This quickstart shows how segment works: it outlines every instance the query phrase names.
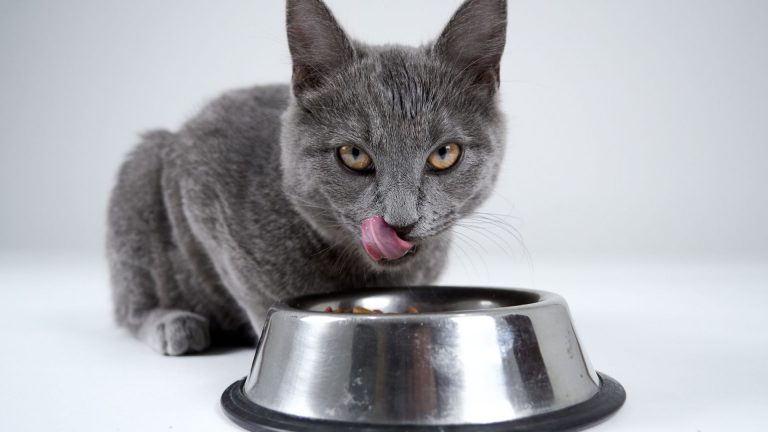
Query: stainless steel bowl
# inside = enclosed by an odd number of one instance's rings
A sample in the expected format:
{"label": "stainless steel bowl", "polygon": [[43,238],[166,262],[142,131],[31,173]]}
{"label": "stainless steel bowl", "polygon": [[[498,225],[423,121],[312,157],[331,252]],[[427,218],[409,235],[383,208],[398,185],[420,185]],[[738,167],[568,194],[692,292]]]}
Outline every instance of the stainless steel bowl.
{"label": "stainless steel bowl", "polygon": [[[270,310],[249,376],[231,385],[221,398],[226,413],[241,426],[254,431],[338,431],[342,430],[483,431],[575,430],[597,422],[619,409],[625,399],[624,389],[615,381],[594,371],[575,332],[566,302],[558,295],[541,291],[448,287],[412,287],[306,296],[275,304]],[[328,305],[334,309],[358,306],[393,313],[377,315],[340,314],[323,312]],[[401,313],[411,306],[420,310],[418,314]]]}

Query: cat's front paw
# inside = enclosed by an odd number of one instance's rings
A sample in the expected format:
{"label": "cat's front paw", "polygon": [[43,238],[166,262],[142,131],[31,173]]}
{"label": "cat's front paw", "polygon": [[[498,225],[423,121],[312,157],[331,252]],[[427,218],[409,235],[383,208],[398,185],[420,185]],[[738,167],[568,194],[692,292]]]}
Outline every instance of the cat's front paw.
{"label": "cat's front paw", "polygon": [[190,312],[174,310],[157,311],[148,321],[144,323],[141,336],[154,350],[164,355],[177,356],[202,351],[209,347],[211,342],[209,328],[209,321],[203,316]]}

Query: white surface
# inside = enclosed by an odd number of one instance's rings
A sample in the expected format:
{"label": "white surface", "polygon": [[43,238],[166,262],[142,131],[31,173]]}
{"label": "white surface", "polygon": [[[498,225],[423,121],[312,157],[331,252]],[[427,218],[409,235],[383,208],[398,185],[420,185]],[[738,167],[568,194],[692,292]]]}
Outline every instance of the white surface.
{"label": "white surface", "polygon": [[[652,256],[673,259],[690,256],[712,259],[768,259],[768,196],[763,189],[768,182],[768,48],[768,2],[756,0],[550,0],[510,1],[508,44],[502,67],[502,98],[509,120],[509,149],[498,191],[487,208],[516,215],[530,250],[538,257],[600,256],[632,259]],[[135,142],[138,131],[159,127],[175,128],[206,100],[228,88],[270,82],[288,82],[290,71],[282,1],[88,0],[0,1],[0,96],[0,248],[74,250],[101,253],[107,195],[122,157]],[[328,0],[333,10],[352,35],[369,42],[420,43],[436,37],[460,0]]]}
{"label": "white surface", "polygon": [[[593,431],[636,432],[724,431],[763,432],[768,421],[768,368],[768,270],[765,266],[751,265],[676,266],[662,265],[608,265],[585,264],[577,266],[535,266],[536,288],[558,292],[568,300],[579,334],[595,367],[618,379],[628,391],[628,402],[618,414]],[[3,329],[0,381],[0,431],[185,431],[240,430],[225,418],[217,400],[224,388],[248,372],[252,351],[242,350],[181,358],[161,357],[111,324],[105,268],[102,262],[5,256],[0,259],[0,325]],[[510,286],[509,263],[486,259],[487,271],[465,272],[454,266],[444,279],[445,283],[481,282],[493,285]]]}

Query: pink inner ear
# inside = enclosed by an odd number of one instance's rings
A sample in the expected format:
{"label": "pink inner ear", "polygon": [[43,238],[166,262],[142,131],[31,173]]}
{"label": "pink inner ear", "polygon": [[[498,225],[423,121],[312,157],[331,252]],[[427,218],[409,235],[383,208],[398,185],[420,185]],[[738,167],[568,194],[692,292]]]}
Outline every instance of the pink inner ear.
{"label": "pink inner ear", "polygon": [[382,259],[393,260],[401,258],[413,248],[413,244],[399,237],[393,228],[387,224],[382,216],[374,216],[364,220],[361,227],[362,233],[361,238],[365,249],[368,254],[374,261],[378,261]]}

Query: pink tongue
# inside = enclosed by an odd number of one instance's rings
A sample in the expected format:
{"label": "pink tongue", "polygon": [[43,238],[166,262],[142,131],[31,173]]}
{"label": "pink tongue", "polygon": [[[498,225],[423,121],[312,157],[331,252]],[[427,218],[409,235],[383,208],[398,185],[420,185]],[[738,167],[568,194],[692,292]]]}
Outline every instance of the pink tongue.
{"label": "pink tongue", "polygon": [[413,248],[413,244],[402,239],[398,236],[394,229],[387,224],[381,216],[373,216],[362,221],[362,239],[363,245],[366,251],[373,260],[378,261],[383,258],[389,260],[395,260],[400,258]]}

